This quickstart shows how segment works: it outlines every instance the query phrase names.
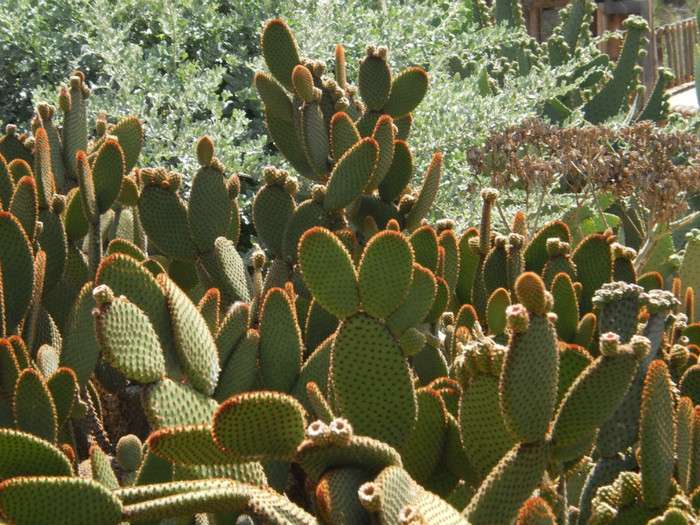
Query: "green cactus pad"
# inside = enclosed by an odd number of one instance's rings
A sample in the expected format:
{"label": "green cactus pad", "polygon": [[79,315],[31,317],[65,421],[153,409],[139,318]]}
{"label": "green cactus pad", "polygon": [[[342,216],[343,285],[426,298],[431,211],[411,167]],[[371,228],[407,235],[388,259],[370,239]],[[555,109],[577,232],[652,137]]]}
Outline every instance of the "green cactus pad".
{"label": "green cactus pad", "polygon": [[38,372],[33,369],[26,369],[21,372],[16,384],[13,405],[14,418],[18,430],[29,433],[52,443],[56,443],[57,433],[57,420],[56,409],[49,391],[45,383]]}
{"label": "green cactus pad", "polygon": [[362,62],[358,70],[358,86],[360,95],[367,108],[374,111],[381,111],[389,99],[392,81],[389,65],[385,59],[378,56],[366,56]]}
{"label": "green cactus pad", "polygon": [[28,164],[32,164],[33,162],[32,156],[18,136],[16,132],[12,133],[7,133],[0,138],[0,155],[4,157],[7,163],[12,163],[15,159],[19,159]]}
{"label": "green cactus pad", "polygon": [[14,392],[15,385],[20,373],[20,366],[13,349],[11,345],[7,339],[0,339],[0,395],[2,399],[10,404],[12,403],[12,396]]}
{"label": "green cactus pad", "polygon": [[324,473],[337,468],[352,467],[360,468],[373,475],[377,474],[383,469],[390,466],[402,466],[401,457],[395,449],[383,442],[369,437],[352,435],[347,443],[339,444],[333,442],[322,445],[314,443],[312,439],[307,439],[298,447],[296,460],[303,468],[307,475],[316,481],[320,479]]}
{"label": "green cactus pad", "polygon": [[232,304],[238,301],[248,302],[251,296],[249,284],[250,278],[247,273],[243,262],[232,241],[224,237],[218,237],[215,242],[214,251],[200,254],[199,259],[207,276],[212,281],[207,285],[217,287],[220,291],[223,304]]}
{"label": "green cactus pad", "polygon": [[421,69],[417,67],[412,67],[402,71],[394,77],[392,81],[390,97],[382,110],[394,119],[400,118],[414,111],[423,99],[427,92],[429,83],[428,75]]}
{"label": "green cactus pad", "polygon": [[34,174],[37,190],[38,204],[40,208],[49,208],[55,191],[55,185],[52,172],[51,159],[51,155],[48,136],[46,132],[43,128],[39,128],[35,134],[34,163]]}
{"label": "green cactus pad", "polygon": [[215,342],[218,350],[220,366],[223,368],[226,364],[237,343],[245,336],[248,326],[250,311],[250,307],[244,303],[236,303],[229,308],[221,321],[215,338]]}
{"label": "green cactus pad", "polygon": [[531,313],[537,316],[542,316],[546,314],[548,309],[547,301],[547,292],[542,278],[537,274],[533,272],[525,272],[519,276],[515,283],[515,292],[518,299]]}
{"label": "green cactus pad", "polygon": [[88,231],[88,224],[86,214],[83,209],[83,204],[80,195],[79,188],[73,188],[66,196],[66,208],[64,214],[64,223],[67,239],[73,242],[78,241],[84,237]]}
{"label": "green cactus pad", "polygon": [[344,112],[338,112],[331,118],[330,135],[330,142],[333,159],[338,160],[357,143],[361,140],[360,134],[351,118]]}
{"label": "green cactus pad", "polygon": [[571,343],[574,341],[578,325],[578,304],[575,291],[571,279],[568,274],[563,273],[559,273],[554,279],[551,286],[551,292],[554,299],[553,309],[551,310],[558,316],[555,325],[559,340]]}
{"label": "green cactus pad", "polygon": [[499,396],[498,392],[499,386],[498,378],[490,375],[482,374],[477,374],[464,389],[461,395],[459,414],[459,423],[462,442],[467,459],[473,466],[479,478],[483,479],[504,455],[515,444],[515,440],[510,435],[500,414]]}
{"label": "green cactus pad", "polygon": [[438,239],[435,230],[429,226],[421,226],[412,233],[409,239],[414,251],[416,262],[432,272],[435,272],[437,267]]}
{"label": "green cactus pad", "polygon": [[478,491],[462,514],[471,523],[475,525],[501,523],[508,523],[517,516],[518,511],[522,505],[530,496],[539,483],[548,462],[549,450],[548,445],[543,443],[529,444],[520,443],[514,446],[500,461],[480,486]]}
{"label": "green cactus pad", "polygon": [[324,207],[328,212],[339,211],[349,204],[358,197],[373,175],[376,168],[379,151],[379,146],[373,138],[368,137],[357,143],[339,159],[332,172],[327,188],[326,196],[324,202]]}
{"label": "green cactus pad", "polygon": [[399,446],[414,427],[417,408],[415,394],[409,369],[400,347],[384,324],[364,314],[360,313],[343,321],[339,327],[332,353],[331,374],[340,413],[352,423],[357,433],[381,439],[391,445]]}
{"label": "green cactus pad", "polygon": [[413,263],[413,276],[408,294],[405,299],[401,304],[386,320],[388,326],[394,334],[400,334],[409,328],[417,325],[423,321],[430,312],[436,296],[437,290],[437,282],[433,273],[416,263]]}
{"label": "green cactus pad", "polygon": [[[324,396],[329,397],[328,380],[330,364],[331,350],[334,340],[334,335],[322,342],[306,360],[301,370],[297,383],[292,391],[292,395],[303,403],[308,412],[313,412],[313,408],[309,402],[306,389],[308,382],[314,382]],[[333,404],[335,400],[328,400]]]}
{"label": "green cactus pad", "polygon": [[387,174],[393,162],[395,137],[394,136],[394,125],[391,119],[388,115],[383,115],[376,123],[372,136],[377,142],[379,149],[379,153],[377,159],[377,165],[372,177],[366,189],[367,193],[376,190]]}
{"label": "green cactus pad", "polygon": [[421,488],[401,466],[389,466],[382,471],[372,483],[366,484],[360,488],[359,497],[365,508],[370,508],[379,514],[380,522],[384,524],[399,523],[399,513],[419,495]]}
{"label": "green cactus pad", "polygon": [[200,425],[187,425],[161,429],[151,434],[148,440],[148,446],[153,452],[162,458],[176,464],[189,465],[222,465],[236,462],[236,457],[219,448],[213,438],[211,425],[198,424]]}
{"label": "green cactus pad", "polygon": [[252,217],[258,235],[266,247],[274,254],[282,254],[283,248],[284,233],[289,220],[295,210],[296,206],[293,196],[288,194],[279,186],[264,185],[257,193],[253,204]]}
{"label": "green cactus pad", "polygon": [[690,481],[692,469],[693,441],[694,408],[693,401],[687,397],[681,397],[678,404],[677,415],[676,451],[677,457],[677,474],[678,481],[683,491],[687,493],[691,492]]}
{"label": "green cactus pad", "polygon": [[116,458],[121,469],[125,471],[137,471],[142,464],[144,456],[141,440],[133,434],[128,434],[121,437],[117,443],[116,452]]}
{"label": "green cactus pad", "polygon": [[614,357],[599,357],[581,373],[568,391],[556,416],[552,429],[552,441],[557,449],[569,446],[583,439],[609,418],[618,406],[624,396],[637,368],[637,361],[631,352],[621,352]]}
{"label": "green cactus pad", "polygon": [[371,525],[370,516],[360,503],[356,493],[361,485],[373,478],[364,470],[355,468],[342,468],[340,469],[332,470],[323,475],[316,487],[315,494],[315,500],[319,515],[324,523],[351,523],[359,525]]}
{"label": "green cactus pad", "polygon": [[189,298],[165,274],[160,274],[157,279],[164,291],[167,299],[174,337],[174,341],[181,368],[194,387],[208,395],[212,394],[216,385],[220,370],[218,354],[214,340],[203,317]]}
{"label": "green cactus pad", "polygon": [[[501,378],[500,390],[501,396],[501,405],[507,426],[517,440],[527,443],[541,440],[547,432],[556,405],[559,358],[554,327],[547,317],[531,316],[528,330],[523,333],[516,333],[512,335]],[[530,385],[537,385],[536,390]]]}
{"label": "green cactus pad", "polygon": [[282,20],[277,19],[269,21],[263,31],[261,42],[261,48],[265,62],[272,75],[284,86],[289,90],[293,92],[292,74],[293,70],[300,62],[299,52],[295,41],[288,26]]}
{"label": "green cactus pad", "polygon": [[288,523],[302,525],[315,525],[318,523],[315,517],[308,513],[298,506],[290,501],[285,495],[281,495],[270,488],[265,490],[258,490],[253,493],[246,508],[246,512],[250,514],[259,523],[275,523],[284,524]]}
{"label": "green cactus pad", "polygon": [[158,336],[149,319],[139,307],[124,298],[116,297],[113,301],[101,307],[95,321],[95,326],[98,343],[103,354],[110,363],[128,378],[145,383],[155,382],[164,377],[166,373],[165,361]]}
{"label": "green cactus pad", "polygon": [[444,250],[444,257],[442,277],[444,278],[450,291],[450,297],[454,294],[459,273],[460,266],[458,240],[456,234],[451,230],[445,230],[440,235],[438,239],[439,246]]}
{"label": "green cactus pad", "polygon": [[80,198],[88,223],[94,223],[99,218],[99,210],[97,206],[96,194],[95,190],[93,174],[86,154],[82,150],[77,153],[76,164]]}
{"label": "green cactus pad", "polygon": [[62,367],[56,370],[46,381],[47,386],[53,400],[56,411],[57,423],[59,428],[68,418],[77,399],[79,389],[74,371],[70,368]]}
{"label": "green cactus pad", "polygon": [[118,253],[127,255],[141,262],[145,261],[146,256],[142,250],[132,242],[122,238],[117,238],[110,241],[105,254],[106,256]]}
{"label": "green cactus pad", "polygon": [[526,248],[524,256],[525,260],[525,269],[539,274],[543,271],[548,258],[546,246],[548,238],[558,238],[563,242],[571,243],[571,239],[569,230],[565,223],[558,221],[554,221],[542,227],[533,237]]}
{"label": "green cactus pad", "polygon": [[249,392],[232,397],[220,406],[213,419],[213,436],[218,446],[246,461],[290,460],[294,457],[296,449],[304,439],[305,419],[305,411],[297,400],[285,394],[273,392]]}
{"label": "green cactus pad", "polygon": [[144,131],[143,126],[139,118],[134,116],[121,118],[115,125],[109,127],[106,135],[116,136],[124,156],[124,173],[127,174],[136,166],[144,141]]}
{"label": "green cactus pad", "polygon": [[590,311],[593,294],[605,283],[610,282],[612,277],[612,257],[611,250],[604,236],[597,234],[591,234],[581,241],[572,255],[573,260],[577,269],[577,281],[582,284],[582,292],[580,302],[581,311],[585,312]]}
{"label": "green cactus pad", "polygon": [[8,164],[8,170],[15,184],[24,177],[28,177],[33,178],[33,173],[31,167],[30,162],[26,162],[21,159],[16,159]]}
{"label": "green cactus pad", "polygon": [[17,182],[8,211],[18,220],[31,243],[33,242],[36,230],[38,214],[37,191],[36,184],[33,178],[29,176],[24,176]]}
{"label": "green cactus pad", "polygon": [[574,344],[565,343],[560,341],[559,344],[560,366],[559,374],[557,403],[560,407],[561,402],[573,383],[584,370],[593,362],[593,358],[589,352],[584,348]]}
{"label": "green cactus pad", "polygon": [[674,388],[666,362],[654,359],[649,366],[644,383],[640,422],[640,446],[641,456],[640,461],[644,502],[648,507],[661,507],[666,505],[671,496],[672,485],[675,463],[676,444],[675,397]]}
{"label": "green cactus pad", "polygon": [[265,107],[266,111],[274,114],[276,118],[288,123],[293,123],[293,111],[292,104],[284,90],[272,77],[262,72],[258,72],[254,80],[257,92]]}
{"label": "green cactus pad", "polygon": [[197,305],[197,309],[205,321],[210,334],[215,335],[217,332],[219,323],[220,307],[220,294],[217,288],[210,288],[200,300]]}
{"label": "green cactus pad", "polygon": [[400,451],[404,468],[417,482],[422,483],[434,474],[439,465],[446,439],[447,427],[446,410],[441,397],[436,391],[428,387],[424,387],[416,390],[416,396],[418,408],[418,414],[415,426],[402,445]]}
{"label": "green cactus pad", "polygon": [[87,151],[88,141],[88,132],[86,123],[87,119],[86,105],[83,97],[82,84],[82,80],[79,88],[71,87],[69,95],[70,97],[70,110],[64,113],[62,139],[64,158],[68,177],[76,180],[78,170],[76,158],[79,151]]}
{"label": "green cactus pad", "polygon": [[302,143],[305,149],[309,163],[316,174],[318,180],[325,180],[328,176],[331,167],[328,159],[331,154],[328,132],[328,128],[324,120],[324,116],[319,103],[305,103],[301,109],[301,121]]}
{"label": "green cactus pad", "polygon": [[292,71],[291,79],[294,90],[299,97],[303,102],[310,103],[314,100],[314,81],[312,73],[310,72],[308,68],[302,65],[296,65]]}
{"label": "green cactus pad", "polygon": [[434,300],[428,313],[423,320],[424,323],[433,323],[439,320],[447,307],[449,299],[449,290],[446,281],[440,277],[435,277],[437,287]]}
{"label": "green cactus pad", "polygon": [[[687,240],[685,247],[685,254],[678,275],[681,280],[681,294],[685,295],[687,287],[692,287],[696,296],[700,295],[700,274],[697,262],[700,257],[700,236],[689,234]],[[697,323],[700,318],[700,308],[695,307],[694,317],[688,321]],[[639,284],[642,285],[641,281]]]}
{"label": "green cactus pad", "polygon": [[14,192],[14,181],[4,158],[1,154],[0,157],[0,206],[4,209],[8,209],[12,195]]}
{"label": "green cactus pad", "polygon": [[179,384],[167,378],[147,386],[143,398],[144,411],[154,429],[183,425],[198,424],[209,424],[218,406],[216,401],[202,394],[198,391],[186,385]]}
{"label": "green cactus pad", "polygon": [[360,306],[360,298],[357,279],[357,274],[350,255],[346,248],[334,234],[325,228],[317,227],[309,230],[303,235],[299,244],[299,260],[304,280],[309,289],[321,306],[339,318],[349,317],[358,311]]}
{"label": "green cactus pad", "polygon": [[486,295],[488,296],[493,293],[496,289],[501,288],[509,289],[508,270],[508,263],[507,252],[504,244],[498,244],[489,251],[485,259],[482,272]]}
{"label": "green cactus pad", "polygon": [[92,475],[92,479],[109,489],[114,490],[119,488],[119,482],[111,466],[109,456],[104,452],[97,445],[93,445],[90,449],[89,454],[89,458]]}
{"label": "green cactus pad", "polygon": [[362,306],[365,312],[374,317],[380,319],[386,318],[399,307],[408,295],[412,283],[414,257],[411,245],[405,237],[399,233],[391,230],[385,230],[376,235],[367,243],[359,265],[358,276],[358,283]]}
{"label": "green cactus pad", "polygon": [[510,295],[507,290],[503,288],[499,288],[492,293],[487,304],[487,322],[490,334],[499,334],[504,333],[507,325],[506,309],[510,304]]}
{"label": "green cactus pad", "polygon": [[470,228],[462,234],[459,240],[459,249],[460,269],[455,290],[458,300],[463,304],[471,303],[471,296],[474,277],[479,260],[479,256],[470,250],[469,245],[469,239],[478,235],[478,230],[475,228]]}
{"label": "green cactus pad", "polygon": [[124,154],[119,144],[112,140],[108,140],[102,144],[98,151],[92,167],[92,173],[98,213],[102,214],[109,210],[119,194],[121,189],[123,178],[125,174],[125,161]]}
{"label": "green cactus pad", "polygon": [[412,231],[417,228],[422,220],[427,214],[435,199],[440,182],[442,170],[442,154],[438,152],[433,155],[425,176],[417,198],[411,210],[406,217],[406,229]]}
{"label": "green cactus pad", "polygon": [[260,317],[260,329],[259,361],[263,384],[269,389],[284,392],[289,392],[296,382],[302,364],[303,346],[301,331],[297,320],[294,305],[285,291],[279,288],[272,288],[267,294],[262,305]]}
{"label": "green cactus pad", "polygon": [[25,432],[4,428],[0,432],[0,480],[4,480],[19,476],[47,475],[64,476],[71,476],[73,472],[70,461],[58,448],[47,441]]}
{"label": "green cactus pad", "polygon": [[209,167],[201,167],[193,179],[188,202],[188,224],[194,240],[200,251],[207,251],[212,250],[216,239],[227,234],[230,226],[232,213],[231,200],[226,189],[226,182],[222,173],[217,169]]}
{"label": "green cactus pad", "polygon": [[[0,486],[0,506],[6,519],[18,525],[26,525],[42,523],[50,523],[58,525],[87,525],[98,523],[105,525],[116,525],[122,521],[122,505],[119,499],[106,487],[95,481],[76,477],[23,477],[5,481]],[[40,505],[32,503],[42,501]]]}
{"label": "green cactus pad", "polygon": [[60,357],[59,365],[72,369],[75,373],[79,387],[83,388],[87,383],[96,365],[99,355],[99,348],[94,326],[94,319],[92,312],[96,305],[92,292],[95,283],[89,282],[84,285],[72,307],[69,316],[68,327],[64,347]]}
{"label": "green cactus pad", "polygon": [[278,118],[274,113],[267,112],[265,116],[266,123],[269,134],[275,145],[296,171],[303,176],[312,180],[316,181],[320,180],[310,165],[299,137],[296,132],[295,124]]}
{"label": "green cactus pad", "polygon": [[291,261],[296,262],[298,253],[299,243],[302,236],[306,231],[318,226],[325,228],[331,228],[331,222],[322,204],[310,199],[299,204],[288,222],[284,232],[283,243],[283,253],[284,257]]}
{"label": "green cactus pad", "polygon": [[391,202],[400,197],[401,193],[405,190],[413,175],[414,166],[412,154],[407,144],[402,140],[394,140],[394,152],[391,164],[386,174],[383,178],[378,187],[380,198],[387,202]]}
{"label": "green cactus pad", "polygon": [[43,225],[42,231],[37,235],[37,240],[42,250],[46,252],[47,258],[44,285],[44,293],[52,288],[56,285],[63,275],[65,267],[67,246],[66,245],[66,235],[61,218],[55,213],[48,209],[43,209],[39,211],[39,219]]}
{"label": "green cactus pad", "polygon": [[258,331],[250,329],[243,339],[237,344],[221,373],[216,391],[214,393],[214,397],[219,401],[223,401],[234,395],[248,391],[252,389],[254,384],[260,339]]}
{"label": "green cactus pad", "polygon": [[309,307],[304,328],[304,342],[307,354],[313,351],[319,345],[335,332],[339,323],[338,318],[320,305],[314,297]]}
{"label": "green cactus pad", "polygon": [[173,258],[184,259],[191,259],[195,257],[198,251],[190,232],[189,228],[184,226],[189,224],[186,206],[177,194],[169,190],[153,185],[148,185],[142,190],[138,208],[140,219],[151,243],[160,250]]}

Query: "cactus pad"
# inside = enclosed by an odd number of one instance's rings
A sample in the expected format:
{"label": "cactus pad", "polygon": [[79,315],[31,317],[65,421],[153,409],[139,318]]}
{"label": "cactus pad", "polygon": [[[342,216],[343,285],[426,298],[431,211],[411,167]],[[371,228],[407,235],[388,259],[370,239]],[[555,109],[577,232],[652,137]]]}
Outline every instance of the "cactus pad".
{"label": "cactus pad", "polygon": [[399,307],[401,303],[408,295],[412,282],[414,257],[412,247],[406,238],[399,233],[389,230],[385,230],[374,236],[366,246],[359,265],[358,276],[359,289],[362,305],[365,312],[376,318],[386,318]]}
{"label": "cactus pad", "polygon": [[356,144],[339,159],[332,172],[327,188],[324,204],[325,209],[330,212],[339,211],[359,196],[373,175],[376,167],[379,151],[379,146],[373,138],[367,137]]}
{"label": "cactus pad", "polygon": [[331,232],[325,228],[317,227],[309,230],[303,235],[299,245],[299,260],[305,283],[321,306],[339,318],[346,318],[357,312],[360,306],[360,298],[357,281],[357,275],[350,254],[340,240]]}
{"label": "cactus pad", "polygon": [[[116,525],[121,522],[122,514],[121,500],[106,487],[95,481],[76,477],[23,477],[6,481],[0,484],[0,507],[4,516],[14,524],[50,523],[61,525],[87,525],[98,523],[105,525]],[[40,505],[32,503],[38,501],[44,502]]]}
{"label": "cactus pad", "polygon": [[381,439],[391,445],[399,446],[414,427],[417,408],[415,394],[409,369],[400,347],[383,323],[364,314],[360,313],[343,321],[338,331],[332,353],[331,375],[340,413],[350,421],[358,433]]}
{"label": "cactus pad", "polygon": [[213,419],[213,435],[218,446],[245,461],[291,460],[294,456],[296,449],[303,440],[306,423],[304,409],[295,399],[288,395],[274,392],[251,392],[234,396],[219,407]]}

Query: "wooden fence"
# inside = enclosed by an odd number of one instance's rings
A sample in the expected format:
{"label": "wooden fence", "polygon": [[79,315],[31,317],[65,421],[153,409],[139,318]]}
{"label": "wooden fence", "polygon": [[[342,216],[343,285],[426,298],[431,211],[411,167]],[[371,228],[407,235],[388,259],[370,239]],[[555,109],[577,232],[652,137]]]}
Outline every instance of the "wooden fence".
{"label": "wooden fence", "polygon": [[694,80],[694,48],[698,40],[698,30],[696,18],[691,18],[655,28],[657,55],[657,66],[666,66],[674,73],[675,78],[669,87],[674,87]]}

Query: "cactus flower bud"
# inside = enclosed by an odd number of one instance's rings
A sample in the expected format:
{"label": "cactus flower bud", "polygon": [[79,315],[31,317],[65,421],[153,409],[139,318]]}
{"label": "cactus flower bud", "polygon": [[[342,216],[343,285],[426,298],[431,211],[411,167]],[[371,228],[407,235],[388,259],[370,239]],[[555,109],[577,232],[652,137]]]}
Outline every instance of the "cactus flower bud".
{"label": "cactus flower bud", "polygon": [[427,523],[422,513],[419,508],[413,505],[407,505],[400,511],[398,517],[398,521],[400,525],[422,525]]}
{"label": "cactus flower bud", "polygon": [[297,194],[299,187],[298,180],[294,177],[290,176],[285,179],[283,186],[284,192],[289,196],[293,197]]}
{"label": "cactus flower bud", "polygon": [[322,204],[325,198],[327,188],[324,185],[316,184],[311,188],[311,196],[314,202]]}
{"label": "cactus flower bud", "polygon": [[381,500],[381,488],[376,482],[366,482],[359,487],[358,491],[358,495],[360,502],[365,509],[370,512],[376,512],[380,510]]}
{"label": "cactus flower bud", "polygon": [[104,284],[94,287],[92,294],[96,302],[98,310],[102,310],[103,306],[113,301],[114,299],[114,293],[111,288]]}
{"label": "cactus flower bud", "polygon": [[351,425],[346,419],[340,418],[336,418],[329,424],[330,436],[332,443],[338,446],[345,446],[349,443],[353,436],[353,430]]}
{"label": "cactus flower bud", "polygon": [[608,357],[613,357],[617,355],[619,350],[620,340],[619,335],[612,332],[608,332],[600,335],[600,349],[601,355]]}
{"label": "cactus flower bud", "polygon": [[377,56],[382,59],[386,60],[388,55],[388,47],[384,45],[377,47]]}
{"label": "cactus flower bud", "polygon": [[647,337],[639,335],[635,335],[630,339],[629,344],[636,356],[638,360],[642,359],[648,354],[651,349],[651,341]]}
{"label": "cactus flower bud", "polygon": [[511,329],[514,333],[524,333],[529,327],[529,315],[527,309],[521,304],[514,304],[506,307],[506,314],[509,325]]}
{"label": "cactus flower bud", "polygon": [[62,84],[59,91],[58,100],[61,111],[65,114],[69,112],[71,108],[71,99],[66,85]]}
{"label": "cactus flower bud", "polygon": [[306,434],[308,439],[318,446],[327,446],[331,441],[331,437],[330,428],[322,421],[319,420],[312,423],[307,427]]}

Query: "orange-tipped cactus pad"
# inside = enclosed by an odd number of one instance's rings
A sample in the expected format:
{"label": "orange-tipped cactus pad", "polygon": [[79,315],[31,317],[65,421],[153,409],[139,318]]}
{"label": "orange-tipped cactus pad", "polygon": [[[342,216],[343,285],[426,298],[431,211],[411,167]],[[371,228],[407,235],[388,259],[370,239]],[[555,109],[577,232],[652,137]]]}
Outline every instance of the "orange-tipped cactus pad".
{"label": "orange-tipped cactus pad", "polygon": [[253,461],[290,460],[294,457],[296,449],[303,440],[306,423],[305,412],[301,404],[292,397],[283,393],[262,391],[245,393],[233,397],[221,405],[214,416],[213,425],[213,435],[218,446],[243,460]]}
{"label": "orange-tipped cactus pad", "polygon": [[520,275],[516,281],[515,286],[515,292],[518,299],[527,309],[535,315],[540,316],[546,314],[548,310],[547,305],[547,292],[541,277],[533,272],[527,272]]}
{"label": "orange-tipped cactus pad", "polygon": [[96,481],[75,477],[20,477],[3,482],[0,486],[0,507],[5,518],[15,524],[29,524],[50,523],[60,525],[86,525],[94,523],[105,525],[115,525],[121,522],[122,504],[118,497],[107,488]]}
{"label": "orange-tipped cactus pad", "polygon": [[398,308],[408,294],[412,282],[414,257],[411,245],[405,237],[399,233],[389,230],[385,230],[376,235],[368,242],[359,265],[359,288],[363,309],[370,315],[376,318],[385,318]]}
{"label": "orange-tipped cactus pad", "polygon": [[340,240],[330,231],[320,226],[307,231],[302,237],[299,246],[299,260],[305,283],[321,306],[339,318],[345,318],[351,316],[359,310],[360,302],[356,271],[349,252]]}

